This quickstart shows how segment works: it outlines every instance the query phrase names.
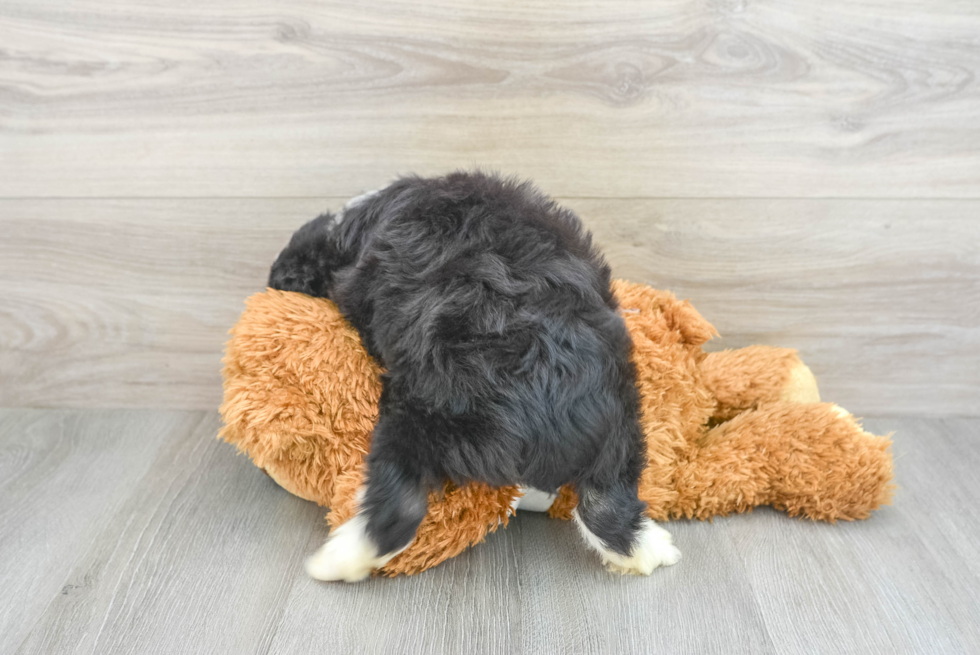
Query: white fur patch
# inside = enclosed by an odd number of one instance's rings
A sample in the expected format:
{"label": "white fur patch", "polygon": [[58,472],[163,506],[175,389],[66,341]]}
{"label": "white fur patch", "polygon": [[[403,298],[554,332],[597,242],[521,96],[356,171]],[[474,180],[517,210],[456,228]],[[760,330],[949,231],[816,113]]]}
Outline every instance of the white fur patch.
{"label": "white fur patch", "polygon": [[346,211],[349,209],[358,205],[380,192],[380,189],[367,192],[357,196],[348,201],[342,210],[336,215],[335,224],[339,224],[344,220]]}
{"label": "white fur patch", "polygon": [[573,513],[575,522],[587,543],[599,553],[607,570],[624,574],[648,575],[657,567],[674,565],[681,559],[681,552],[673,545],[671,534],[648,518],[644,518],[636,536],[637,540],[629,556],[624,556],[609,549],[605,543],[585,526],[576,509]]}
{"label": "white fur patch", "polygon": [[557,497],[557,494],[549,493],[544,492],[532,487],[520,487],[521,496],[516,499],[516,509],[527,511],[544,512],[548,511]]}
{"label": "white fur patch", "polygon": [[369,191],[355,197],[348,201],[344,208],[347,209],[354,207],[362,203],[380,192],[380,189],[374,189],[376,190]]}
{"label": "white fur patch", "polygon": [[342,210],[335,215],[335,219],[330,228],[331,231],[345,219],[345,215],[347,210],[360,204],[367,200],[369,198],[377,194],[381,190],[373,190],[355,197],[348,201]]}

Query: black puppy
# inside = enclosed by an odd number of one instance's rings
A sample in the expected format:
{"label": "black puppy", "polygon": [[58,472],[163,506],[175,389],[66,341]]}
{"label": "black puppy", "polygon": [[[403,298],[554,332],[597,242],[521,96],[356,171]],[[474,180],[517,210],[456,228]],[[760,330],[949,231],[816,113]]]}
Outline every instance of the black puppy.
{"label": "black puppy", "polygon": [[457,173],[436,179],[409,177],[351,202],[340,215],[324,214],[298,230],[271,269],[269,287],[332,299],[359,333],[369,353],[387,368],[358,516],[336,529],[322,549],[308,561],[307,570],[316,579],[357,581],[409,546],[427,509],[427,491],[447,478],[459,484],[475,480],[499,486],[517,484],[550,493],[570,482],[580,497],[575,519],[586,539],[611,569],[646,574],[681,557],[667,533],[647,518],[636,491],[645,456],[630,338],[610,289],[610,270],[577,217],[530,186],[479,173]]}

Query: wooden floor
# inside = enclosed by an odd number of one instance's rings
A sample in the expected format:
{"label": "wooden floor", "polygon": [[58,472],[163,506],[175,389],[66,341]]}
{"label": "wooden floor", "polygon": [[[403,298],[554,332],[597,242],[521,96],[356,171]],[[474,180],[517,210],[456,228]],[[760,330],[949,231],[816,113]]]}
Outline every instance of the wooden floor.
{"label": "wooden floor", "polygon": [[[980,107],[980,3],[975,0],[499,0],[235,0],[171,3],[158,0],[3,0],[0,4],[0,409],[0,562],[0,655],[11,653],[852,653],[980,653]],[[707,524],[679,522],[670,526],[686,559],[646,580],[606,575],[569,525],[527,514],[483,545],[421,576],[346,587],[316,584],[302,573],[301,561],[326,537],[323,511],[286,494],[216,440],[222,345],[247,296],[263,289],[269,265],[292,231],[316,214],[404,173],[434,174],[475,165],[529,178],[578,212],[610,259],[615,274],[687,297],[724,335],[709,350],[760,343],[796,348],[818,376],[823,397],[866,417],[873,432],[896,431],[897,503],[866,522],[834,526],[803,523],[766,511]]]}
{"label": "wooden floor", "polygon": [[802,522],[768,510],[707,523],[679,521],[668,525],[685,556],[680,564],[643,579],[606,574],[570,524],[523,512],[509,527],[468,552],[417,577],[373,580],[357,585],[315,583],[300,565],[328,534],[321,508],[285,493],[230,447],[213,439],[219,422],[215,412],[143,410],[103,411],[5,410],[0,419],[0,653],[162,653],[474,653],[616,653],[980,653],[980,493],[975,473],[980,467],[980,419],[868,419],[865,426],[878,433],[896,431],[896,473],[901,486],[894,504],[863,522],[833,525]]}

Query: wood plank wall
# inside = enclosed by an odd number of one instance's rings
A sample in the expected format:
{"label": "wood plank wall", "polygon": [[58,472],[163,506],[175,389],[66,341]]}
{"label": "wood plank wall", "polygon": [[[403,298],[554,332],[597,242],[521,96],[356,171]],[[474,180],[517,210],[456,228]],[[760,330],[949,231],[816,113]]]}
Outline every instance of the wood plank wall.
{"label": "wood plank wall", "polygon": [[864,414],[977,414],[980,404],[980,5],[969,0],[788,2],[737,0],[464,2],[260,0],[194,3],[9,0],[0,5],[0,406],[215,408],[220,399],[220,347],[246,296],[262,288],[266,269],[293,229],[319,211],[407,172],[436,173],[473,165],[527,176],[579,212],[605,248],[617,274],[672,290],[692,300],[725,336],[713,348],[765,343],[797,347],[818,375],[825,397]]}

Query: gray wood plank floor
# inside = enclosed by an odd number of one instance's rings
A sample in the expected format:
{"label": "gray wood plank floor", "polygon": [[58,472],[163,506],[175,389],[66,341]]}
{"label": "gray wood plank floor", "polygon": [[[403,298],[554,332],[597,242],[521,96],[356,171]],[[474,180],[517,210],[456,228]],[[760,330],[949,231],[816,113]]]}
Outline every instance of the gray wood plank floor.
{"label": "gray wood plank floor", "polygon": [[246,460],[213,438],[219,422],[214,412],[138,410],[1,410],[0,423],[0,653],[534,653],[975,653],[980,651],[980,489],[975,482],[980,462],[980,419],[867,419],[867,428],[880,433],[896,431],[897,502],[866,521],[834,526],[801,522],[767,510],[707,523],[677,521],[669,525],[685,556],[680,564],[643,579],[607,575],[581,543],[572,525],[522,513],[509,528],[456,559],[417,577],[373,580],[354,586],[317,584],[302,573],[301,562],[328,534],[321,509],[282,491]]}

